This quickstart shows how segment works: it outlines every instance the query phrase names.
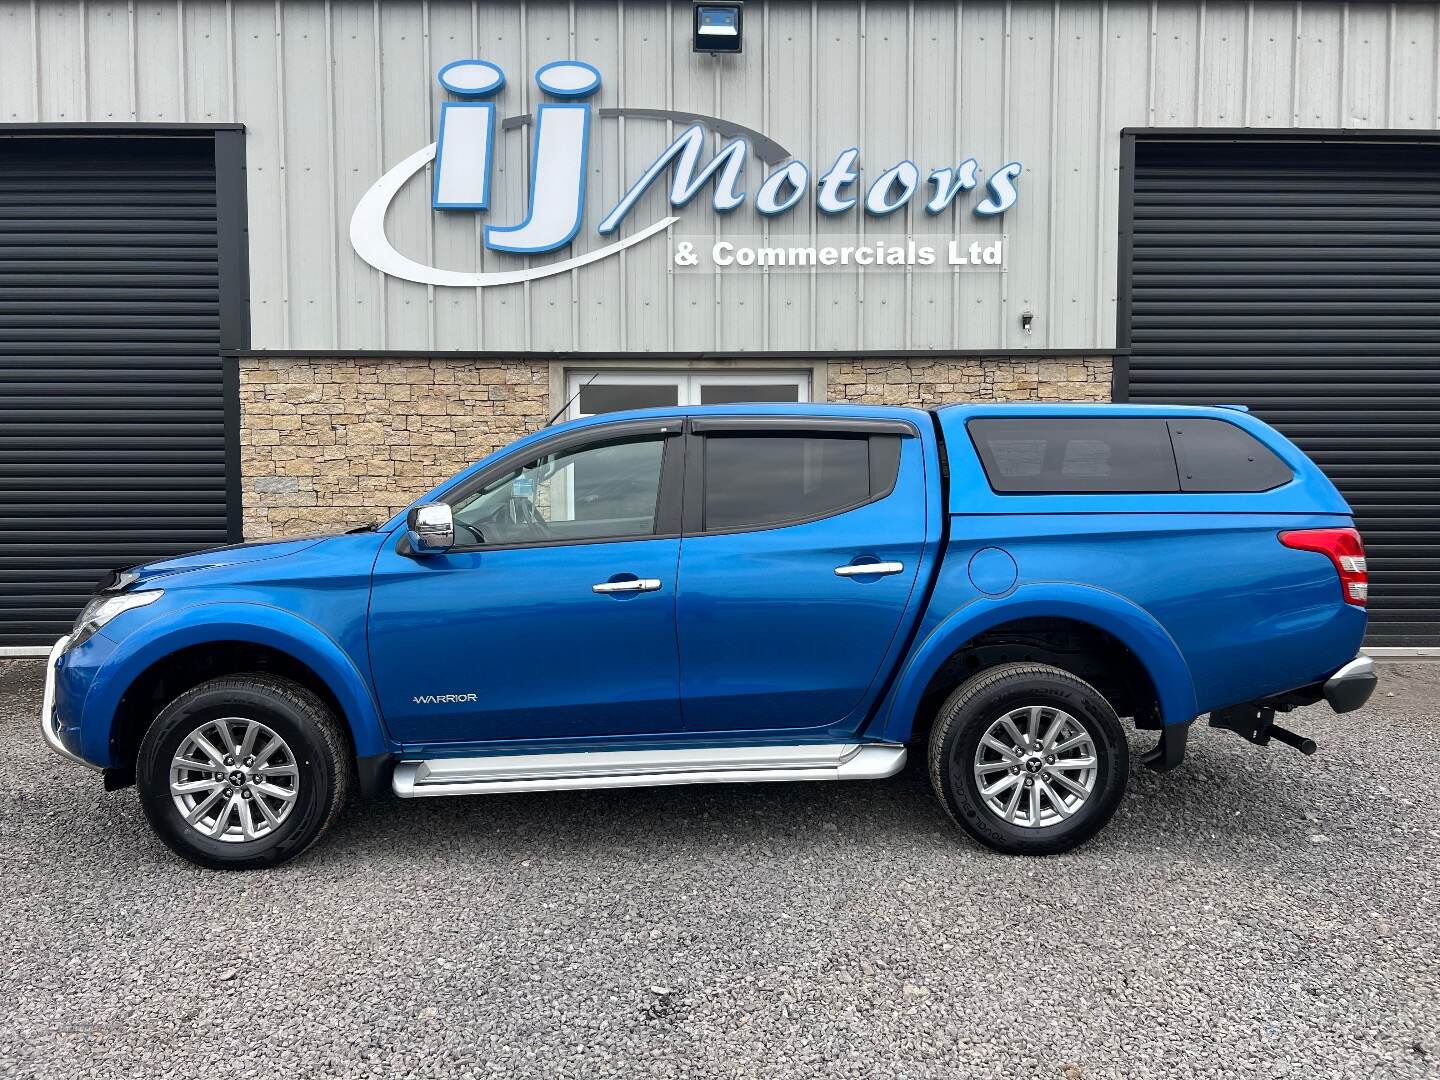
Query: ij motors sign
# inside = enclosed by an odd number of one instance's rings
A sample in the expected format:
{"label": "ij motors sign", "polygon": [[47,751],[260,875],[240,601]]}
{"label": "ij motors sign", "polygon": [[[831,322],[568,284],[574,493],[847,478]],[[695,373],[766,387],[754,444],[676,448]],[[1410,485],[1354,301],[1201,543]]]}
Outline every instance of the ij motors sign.
{"label": "ij motors sign", "polygon": [[[981,166],[974,157],[926,172],[910,159],[891,164],[862,187],[860,179],[861,148],[847,147],[818,169],[791,156],[765,135],[719,118],[659,109],[599,109],[602,120],[624,116],[688,124],[635,180],[595,227],[601,237],[614,237],[643,195],[669,172],[669,206],[682,209],[708,187],[715,211],[728,214],[746,204],[745,171],[751,155],[772,167],[749,201],[762,218],[788,214],[811,195],[820,214],[886,217],[916,201],[930,215],[941,215],[974,190],[972,213],[982,218],[999,216],[1016,203],[1022,164],[1011,160],[990,172],[981,186]],[[442,103],[438,139],[392,167],[358,202],[349,225],[352,245],[361,258],[387,275],[438,286],[487,287],[543,278],[607,258],[664,232],[681,219],[673,214],[573,258],[499,271],[473,272],[426,266],[398,252],[385,235],[385,214],[395,195],[433,160],[432,207],[439,211],[486,212],[490,203],[492,166],[498,150],[497,132],[513,129],[511,124],[497,125],[497,107],[490,98],[504,86],[504,72],[485,60],[461,60],[440,69],[440,85],[461,100]],[[528,207],[522,221],[485,224],[481,239],[486,250],[523,256],[553,252],[569,246],[583,227],[587,168],[595,112],[589,100],[600,88],[601,74],[581,61],[563,60],[543,65],[534,78],[548,99],[535,110]],[[902,250],[867,242],[816,249],[808,265],[855,269],[901,265],[946,268],[995,266],[1002,257],[993,237],[985,241],[958,236],[938,246],[935,258],[902,239]],[[746,247],[711,247],[710,264],[717,269],[738,265],[730,256]],[[705,162],[708,130],[728,140]],[[677,266],[700,266],[680,257],[677,243]],[[741,255],[738,267],[754,266]]]}

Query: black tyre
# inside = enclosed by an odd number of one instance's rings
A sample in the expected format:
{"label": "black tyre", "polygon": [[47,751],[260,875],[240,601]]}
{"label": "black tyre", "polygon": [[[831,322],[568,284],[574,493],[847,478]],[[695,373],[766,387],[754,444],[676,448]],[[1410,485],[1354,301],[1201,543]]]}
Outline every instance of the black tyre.
{"label": "black tyre", "polygon": [[1107,701],[1092,686],[1065,670],[1037,663],[1010,663],[987,669],[960,685],[942,705],[931,733],[929,749],[930,775],[935,792],[954,821],[980,843],[1005,853],[1042,855],[1067,851],[1087,841],[1112,818],[1128,782],[1128,745],[1120,721]]}
{"label": "black tyre", "polygon": [[352,767],[348,739],[324,702],[303,685],[261,673],[217,678],[184,692],[162,710],[143,738],[137,761],[137,784],[145,813],[157,835],[176,853],[199,865],[217,869],[253,869],[274,866],[296,856],[314,843],[336,818],[350,791]]}

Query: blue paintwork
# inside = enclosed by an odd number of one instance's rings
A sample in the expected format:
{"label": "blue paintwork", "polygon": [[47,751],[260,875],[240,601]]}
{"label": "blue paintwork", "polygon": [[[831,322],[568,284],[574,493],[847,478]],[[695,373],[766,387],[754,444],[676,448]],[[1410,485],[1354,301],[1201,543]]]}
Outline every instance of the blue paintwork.
{"label": "blue paintwork", "polygon": [[[905,420],[916,434],[903,440],[898,484],[886,498],[819,521],[735,533],[410,556],[399,551],[407,508],[371,532],[219,548],[141,567],[134,588],[163,588],[161,601],[120,616],[59,661],[56,692],[64,742],[93,763],[112,767],[110,736],[121,698],[136,679],[179,649],[236,640],[283,650],[310,667],[338,699],[360,755],[712,744],[909,738],[926,685],[945,660],[976,634],[1016,619],[1060,615],[1101,628],[1127,645],[1152,676],[1165,724],[1188,721],[1199,713],[1319,681],[1356,655],[1365,628],[1364,611],[1343,602],[1334,569],[1323,555],[1284,548],[1275,535],[1285,528],[1350,526],[1350,510],[1326,478],[1291,443],[1238,410],[1113,406],[964,406],[929,412],[887,407],[757,404],[706,408],[705,415],[808,415]],[[1273,448],[1297,473],[1291,484],[1254,495],[998,495],[989,488],[963,427],[972,416],[1055,415],[1202,415],[1238,424]],[[538,431],[443,483],[414,502],[438,501],[478,470],[510,457],[523,461],[537,441],[562,432],[643,417],[679,418],[700,410],[667,409],[599,416]],[[868,558],[905,563],[905,573],[888,577],[838,578],[833,567]],[[656,592],[598,596],[590,585],[628,574],[662,581]],[[937,427],[945,434],[950,486],[942,491]]]}
{"label": "blue paintwork", "polygon": [[1168,723],[1192,719],[1197,714],[1195,689],[1183,654],[1165,631],[1143,608],[1119,595],[1092,586],[1063,582],[1038,582],[1022,585],[1000,601],[980,596],[963,572],[964,562],[954,563],[943,561],[941,581],[922,622],[916,644],[892,690],[867,731],[872,737],[897,741],[908,740],[924,690],[945,660],[977,634],[1015,620],[1043,616],[1069,618],[1095,626],[1115,636],[1138,657],[1156,683],[1163,719]]}
{"label": "blue paintwork", "polygon": [[[515,548],[414,558],[396,553],[394,544],[385,544],[375,565],[370,651],[377,695],[395,737],[404,743],[429,744],[669,733],[680,729],[675,623],[676,572],[680,540],[650,539],[549,548]],[[599,595],[590,587],[624,575],[661,580],[659,592]],[[472,693],[478,700],[445,706],[414,703],[415,696]]]}
{"label": "blue paintwork", "polygon": [[[938,499],[929,505],[925,446],[918,437],[903,439],[900,471],[894,491],[886,498],[824,520],[780,528],[686,538],[681,556],[678,629],[685,731],[715,742],[765,731],[821,739],[853,733],[864,720],[889,668],[885,664],[924,599],[920,583],[929,579],[940,534]],[[906,569],[898,575],[844,578],[833,573],[837,566],[866,561],[899,561]],[[933,477],[939,462],[930,462],[928,476]]]}
{"label": "blue paintwork", "polygon": [[186,647],[237,641],[281,649],[310,667],[340,700],[359,755],[381,754],[396,745],[385,731],[371,692],[365,641],[371,570],[379,546],[391,538],[374,532],[336,537],[233,547],[158,562],[142,567],[137,588],[162,588],[166,594],[154,604],[120,615],[87,642],[61,656],[57,674],[58,709],[66,725],[79,727],[83,758],[106,767],[124,764],[111,759],[110,735],[120,701],[128,687],[153,664]]}
{"label": "blue paintwork", "polygon": [[1014,588],[1018,580],[1018,568],[1013,556],[1003,548],[990,546],[981,548],[971,556],[968,566],[968,574],[970,581],[978,591],[990,597],[1001,596]]}

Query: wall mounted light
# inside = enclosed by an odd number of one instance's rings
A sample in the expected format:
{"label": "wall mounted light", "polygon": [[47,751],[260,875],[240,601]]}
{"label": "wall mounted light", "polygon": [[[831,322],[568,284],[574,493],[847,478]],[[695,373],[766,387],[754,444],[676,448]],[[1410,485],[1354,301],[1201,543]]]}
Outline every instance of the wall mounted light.
{"label": "wall mounted light", "polygon": [[742,51],[743,3],[719,3],[699,2],[693,3],[693,51],[705,53],[738,53]]}

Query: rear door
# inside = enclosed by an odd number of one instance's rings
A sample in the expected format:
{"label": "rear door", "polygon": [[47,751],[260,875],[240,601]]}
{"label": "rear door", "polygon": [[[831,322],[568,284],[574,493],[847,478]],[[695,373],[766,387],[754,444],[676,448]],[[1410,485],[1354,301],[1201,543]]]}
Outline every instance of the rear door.
{"label": "rear door", "polygon": [[685,532],[680,561],[677,614],[683,716],[686,730],[743,736],[826,737],[858,727],[877,686],[887,652],[901,630],[926,542],[925,462],[919,437],[907,422],[728,417],[693,420],[687,453]]}

